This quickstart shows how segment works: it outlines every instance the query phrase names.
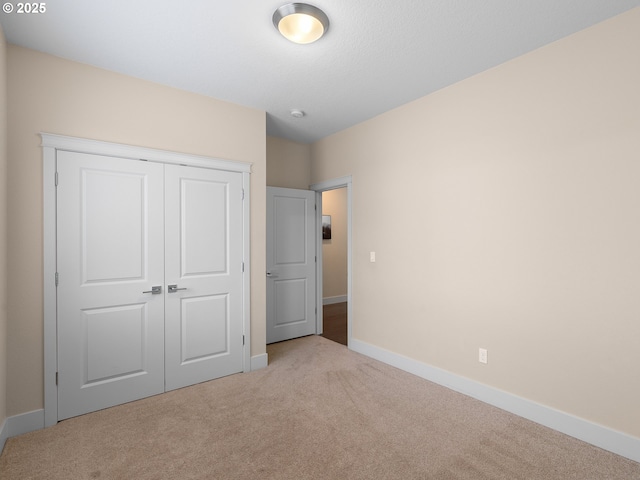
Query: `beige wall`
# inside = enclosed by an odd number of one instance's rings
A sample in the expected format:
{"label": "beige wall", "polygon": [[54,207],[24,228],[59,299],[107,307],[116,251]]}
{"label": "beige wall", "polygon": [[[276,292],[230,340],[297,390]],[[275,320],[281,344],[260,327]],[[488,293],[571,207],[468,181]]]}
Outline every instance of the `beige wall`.
{"label": "beige wall", "polygon": [[[8,115],[9,121],[8,170],[9,182],[8,247],[9,251],[8,274],[11,279],[8,292],[8,364],[12,366],[8,373],[7,414],[14,415],[43,407],[42,200],[42,156],[38,132],[45,132],[141,146],[253,163],[251,179],[251,259],[253,272],[265,272],[265,214],[264,205],[266,178],[265,113],[76,63],[15,46],[8,46]],[[257,355],[265,352],[265,275],[251,275],[251,354]]]}
{"label": "beige wall", "polygon": [[7,314],[6,300],[7,256],[6,246],[7,232],[6,224],[7,210],[7,188],[6,175],[7,153],[7,114],[6,75],[6,46],[4,34],[0,25],[0,429],[7,415],[6,405],[7,393],[7,356],[6,352],[7,342],[6,332]]}
{"label": "beige wall", "polygon": [[[640,438],[640,171],[640,7],[629,12],[313,144],[312,183],[353,175],[353,337],[374,345]],[[478,364],[478,347],[488,348],[489,365]],[[368,251],[377,251],[377,263],[368,263]]]}
{"label": "beige wall", "polygon": [[311,151],[310,145],[297,143],[275,137],[268,136],[266,144],[267,172],[267,177],[266,181],[268,186],[285,188],[308,189],[310,184],[310,173]]}
{"label": "beige wall", "polygon": [[323,298],[347,296],[347,188],[341,188],[323,192],[322,197],[322,215],[331,215],[332,229],[332,239],[323,241],[322,255],[323,279]]}

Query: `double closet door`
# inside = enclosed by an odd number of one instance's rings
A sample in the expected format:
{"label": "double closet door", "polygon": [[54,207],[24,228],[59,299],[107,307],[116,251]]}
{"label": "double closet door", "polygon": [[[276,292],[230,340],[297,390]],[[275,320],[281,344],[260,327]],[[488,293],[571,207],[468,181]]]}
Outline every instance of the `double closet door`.
{"label": "double closet door", "polygon": [[243,367],[243,200],[241,173],[63,151],[58,151],[56,192],[58,405],[58,420],[78,415],[242,371]]}

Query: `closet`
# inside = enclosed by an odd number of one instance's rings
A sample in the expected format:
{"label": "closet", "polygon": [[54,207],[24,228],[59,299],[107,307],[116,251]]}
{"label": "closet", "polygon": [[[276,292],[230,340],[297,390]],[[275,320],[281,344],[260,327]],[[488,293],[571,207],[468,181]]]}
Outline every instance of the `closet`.
{"label": "closet", "polygon": [[45,403],[45,416],[54,418],[49,409],[57,405],[55,418],[60,420],[246,370],[247,286],[245,262],[248,240],[245,183],[249,181],[246,165],[124,146],[125,152],[113,151],[116,145],[43,135],[43,143],[52,147],[45,155],[45,170],[54,162],[55,226],[55,347],[45,331],[45,341],[56,354],[56,402]]}

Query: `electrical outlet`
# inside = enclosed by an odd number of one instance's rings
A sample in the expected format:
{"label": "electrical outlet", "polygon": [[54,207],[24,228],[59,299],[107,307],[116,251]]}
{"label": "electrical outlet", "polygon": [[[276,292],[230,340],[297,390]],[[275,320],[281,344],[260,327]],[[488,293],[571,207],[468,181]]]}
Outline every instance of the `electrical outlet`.
{"label": "electrical outlet", "polygon": [[372,251],[371,253],[370,251],[370,261],[371,263],[375,263],[376,261],[376,252]]}
{"label": "electrical outlet", "polygon": [[485,364],[489,363],[488,362],[488,353],[487,349],[481,348],[479,348],[479,362]]}

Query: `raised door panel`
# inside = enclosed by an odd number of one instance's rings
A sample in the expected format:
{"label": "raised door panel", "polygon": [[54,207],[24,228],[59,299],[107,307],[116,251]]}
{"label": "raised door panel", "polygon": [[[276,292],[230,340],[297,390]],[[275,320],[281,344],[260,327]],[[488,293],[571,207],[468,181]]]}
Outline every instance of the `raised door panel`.
{"label": "raised door panel", "polygon": [[309,258],[307,232],[307,218],[308,200],[305,192],[304,197],[297,197],[289,195],[277,195],[273,197],[274,243],[273,267],[277,268],[284,266],[290,267],[295,266],[304,266]]}
{"label": "raised door panel", "polygon": [[145,351],[148,346],[147,325],[148,321],[146,308],[144,304],[110,306],[106,308],[86,309],[82,311],[82,316],[84,363],[85,368],[82,387],[100,382],[146,373]]}
{"label": "raised door panel", "polygon": [[144,278],[147,260],[145,246],[146,213],[145,197],[147,193],[146,184],[147,175],[137,173],[127,173],[120,171],[108,171],[91,168],[84,168],[80,171],[81,219],[81,245],[83,283],[87,284],[104,282],[140,280]]}
{"label": "raised door panel", "polygon": [[[180,250],[180,278],[222,275],[228,274],[229,264],[229,247],[228,242],[229,226],[227,221],[230,207],[229,184],[225,181],[215,181],[181,177],[180,182],[180,219],[179,228],[181,245]],[[198,172],[210,173],[199,169],[190,169],[187,173],[192,175]],[[220,172],[214,172],[214,176],[218,176]]]}
{"label": "raised door panel", "polygon": [[58,152],[57,167],[59,182],[57,191],[58,213],[57,226],[58,284],[58,420],[163,392],[164,387],[164,308],[162,296],[148,293],[153,285],[163,285],[164,272],[163,165],[71,152]]}
{"label": "raised door panel", "polygon": [[181,299],[181,364],[199,361],[204,358],[212,358],[218,355],[226,355],[230,349],[229,341],[230,321],[228,303],[229,295],[223,294]]}
{"label": "raised door panel", "polygon": [[306,322],[307,314],[306,293],[308,289],[306,279],[301,278],[296,279],[282,280],[274,279],[275,312],[274,319],[274,328],[280,328]]}

